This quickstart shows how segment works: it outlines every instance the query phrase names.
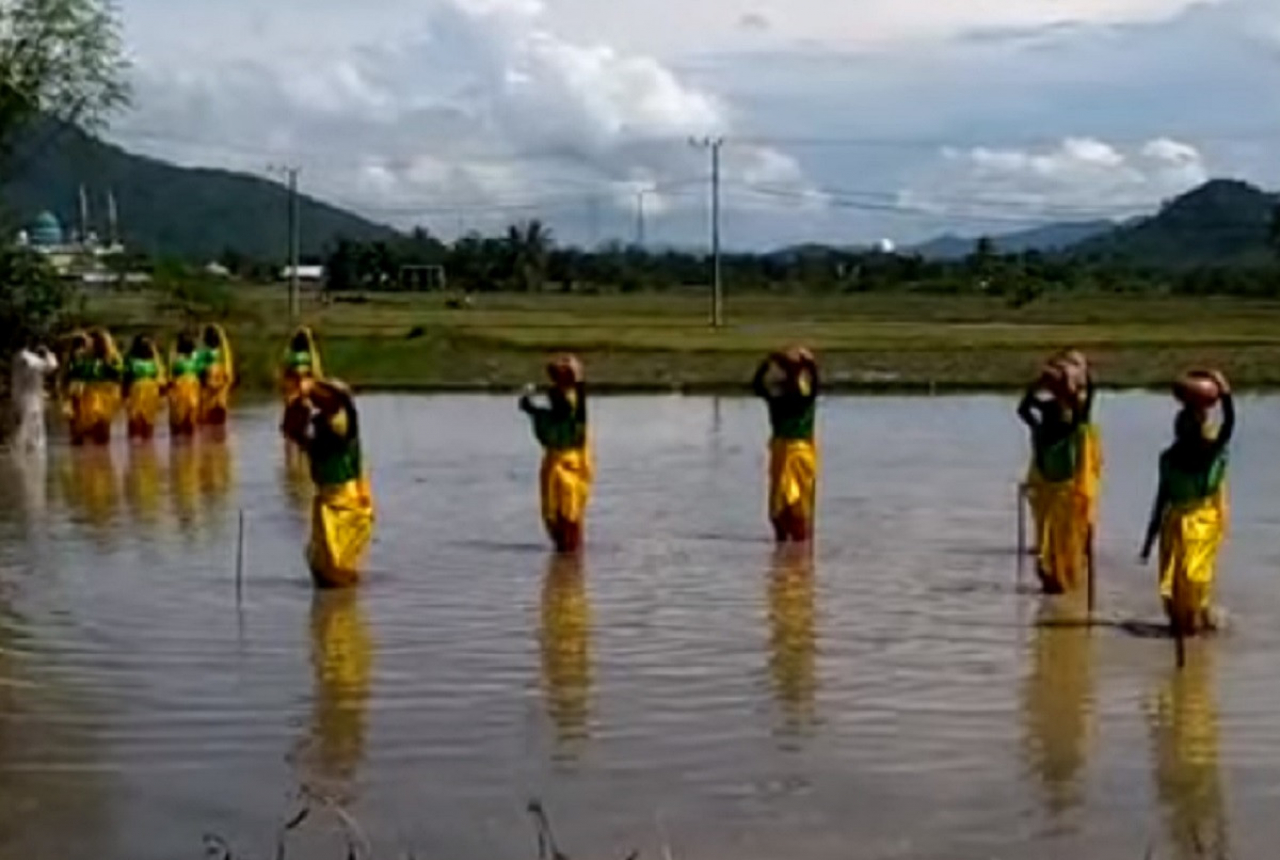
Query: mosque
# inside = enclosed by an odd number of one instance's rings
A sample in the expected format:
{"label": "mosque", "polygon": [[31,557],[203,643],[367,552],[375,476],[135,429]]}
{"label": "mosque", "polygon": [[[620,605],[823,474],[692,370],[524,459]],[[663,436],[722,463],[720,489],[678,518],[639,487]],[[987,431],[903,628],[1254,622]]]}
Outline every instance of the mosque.
{"label": "mosque", "polygon": [[80,229],[69,234],[55,214],[49,211],[40,212],[17,237],[17,246],[31,249],[44,256],[61,276],[87,283],[105,283],[117,279],[109,263],[111,258],[123,255],[124,249],[118,237],[117,211],[113,194],[108,193],[108,236],[105,242],[90,228],[88,197],[82,187],[80,195]]}

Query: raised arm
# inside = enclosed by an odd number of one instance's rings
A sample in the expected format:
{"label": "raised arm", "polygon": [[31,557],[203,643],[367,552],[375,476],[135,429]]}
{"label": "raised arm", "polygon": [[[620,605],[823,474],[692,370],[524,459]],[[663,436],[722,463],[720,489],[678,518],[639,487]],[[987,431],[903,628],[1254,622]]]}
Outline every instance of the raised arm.
{"label": "raised arm", "polygon": [[1037,398],[1039,387],[1038,383],[1030,386],[1026,391],[1017,409],[1018,416],[1027,426],[1033,429],[1039,427],[1041,420]]}
{"label": "raised arm", "polygon": [[770,355],[761,362],[757,369],[752,381],[752,389],[755,395],[765,399],[769,399],[770,393],[765,383],[766,377],[774,361],[774,356]]}
{"label": "raised arm", "polygon": [[1223,374],[1217,372],[1214,376],[1219,386],[1221,394],[1221,406],[1223,417],[1223,421],[1214,445],[1216,452],[1220,452],[1225,449],[1230,442],[1234,433],[1236,422],[1236,415],[1232,393],[1228,382]]}

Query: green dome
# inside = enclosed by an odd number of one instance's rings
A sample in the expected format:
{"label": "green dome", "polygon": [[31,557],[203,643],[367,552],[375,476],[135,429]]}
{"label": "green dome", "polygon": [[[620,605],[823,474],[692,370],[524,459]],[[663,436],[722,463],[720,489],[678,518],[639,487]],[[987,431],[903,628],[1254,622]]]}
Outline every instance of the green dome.
{"label": "green dome", "polygon": [[63,244],[64,238],[62,227],[58,219],[50,212],[46,211],[39,214],[32,223],[29,233],[31,244],[40,247],[56,246]]}

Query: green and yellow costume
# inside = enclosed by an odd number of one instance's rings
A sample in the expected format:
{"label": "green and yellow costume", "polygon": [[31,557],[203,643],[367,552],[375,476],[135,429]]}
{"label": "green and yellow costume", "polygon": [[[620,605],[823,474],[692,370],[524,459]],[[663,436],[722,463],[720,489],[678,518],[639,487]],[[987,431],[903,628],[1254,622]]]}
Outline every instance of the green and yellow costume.
{"label": "green and yellow costume", "polygon": [[542,519],[549,534],[558,546],[565,542],[565,530],[579,531],[584,523],[593,477],[593,467],[589,447],[585,385],[578,383],[572,386],[552,390],[547,406],[536,405],[529,397],[522,398],[520,406],[531,418],[535,436],[544,450],[539,481]]}
{"label": "green and yellow costume", "polygon": [[148,355],[130,354],[124,364],[124,389],[126,393],[125,407],[130,438],[152,439],[163,399],[163,391],[166,383],[164,363],[155,344],[147,342]]}
{"label": "green and yellow costume", "polygon": [[206,339],[216,340],[216,347],[206,343],[197,350],[196,358],[202,386],[199,419],[201,424],[220,426],[226,423],[229,410],[230,391],[234,383],[234,362],[231,347],[225,332],[220,325],[212,324],[206,327]]}

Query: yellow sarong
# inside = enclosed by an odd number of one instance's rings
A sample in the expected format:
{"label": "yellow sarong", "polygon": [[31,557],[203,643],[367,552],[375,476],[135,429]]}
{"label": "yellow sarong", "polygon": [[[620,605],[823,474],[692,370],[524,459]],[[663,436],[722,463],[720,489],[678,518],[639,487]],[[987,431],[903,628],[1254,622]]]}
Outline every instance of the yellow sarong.
{"label": "yellow sarong", "polygon": [[[1171,612],[1182,618],[1193,618],[1210,607],[1215,576],[1217,555],[1224,536],[1228,516],[1226,490],[1224,486],[1211,496],[1199,501],[1170,508],[1165,514],[1161,525],[1159,554],[1160,562],[1160,592]],[[1173,604],[1175,593],[1175,577],[1179,580],[1177,591],[1178,605]]]}
{"label": "yellow sarong", "polygon": [[189,435],[194,433],[199,420],[199,414],[201,403],[201,386],[198,378],[190,374],[185,374],[173,380],[168,393],[170,427],[173,435]]}
{"label": "yellow sarong", "polygon": [[816,445],[810,440],[773,439],[770,444],[769,483],[769,516],[774,520],[788,511],[806,523],[812,520],[816,507],[817,457]]}
{"label": "yellow sarong", "polygon": [[1090,423],[1083,426],[1080,471],[1077,478],[1078,491],[1087,499],[1088,521],[1091,526],[1097,526],[1097,518],[1103,460],[1100,432],[1095,424]]}
{"label": "yellow sarong", "polygon": [[85,440],[101,443],[110,442],[111,426],[121,401],[120,385],[112,381],[94,381],[85,383],[78,393],[72,397],[71,433],[73,440],[79,442]]}
{"label": "yellow sarong", "polygon": [[126,412],[130,437],[150,438],[153,434],[162,402],[161,383],[158,379],[142,379],[132,382],[126,402]]}
{"label": "yellow sarong", "polygon": [[366,477],[337,485],[317,487],[312,510],[312,528],[307,557],[316,585],[323,587],[345,587],[354,585],[360,580],[364,559],[373,534],[374,506],[370,485]]}
{"label": "yellow sarong", "polygon": [[593,477],[593,467],[588,447],[560,450],[546,449],[540,473],[541,511],[544,523],[550,531],[560,524],[579,525],[584,519]]}
{"label": "yellow sarong", "polygon": [[1085,555],[1089,530],[1089,499],[1080,489],[1077,480],[1050,483],[1042,480],[1035,491],[1041,519],[1039,534],[1039,569],[1048,591],[1069,592],[1078,587],[1086,560]]}
{"label": "yellow sarong", "polygon": [[230,392],[234,382],[234,361],[229,340],[221,326],[211,325],[218,335],[219,343],[219,362],[207,369],[201,398],[200,419],[202,424],[218,426],[226,423],[229,409]]}

